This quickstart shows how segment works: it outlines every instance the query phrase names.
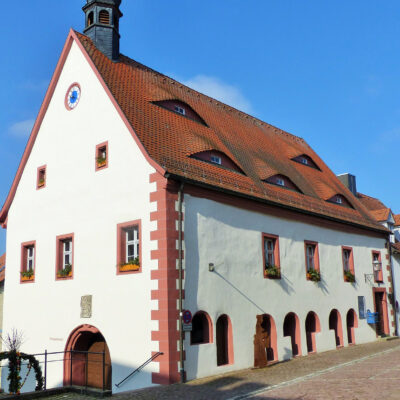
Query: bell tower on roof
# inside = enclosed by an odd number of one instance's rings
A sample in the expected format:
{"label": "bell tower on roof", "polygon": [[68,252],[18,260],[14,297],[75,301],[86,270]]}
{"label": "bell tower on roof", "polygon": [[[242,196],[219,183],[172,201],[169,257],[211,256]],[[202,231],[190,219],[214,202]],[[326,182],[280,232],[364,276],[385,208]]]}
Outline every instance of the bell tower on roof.
{"label": "bell tower on roof", "polygon": [[119,8],[122,0],[86,0],[86,4],[83,8],[85,15],[85,25],[84,34],[91,38],[97,48],[113,61],[118,61],[119,57],[119,44],[120,40],[119,27],[119,20],[123,15]]}

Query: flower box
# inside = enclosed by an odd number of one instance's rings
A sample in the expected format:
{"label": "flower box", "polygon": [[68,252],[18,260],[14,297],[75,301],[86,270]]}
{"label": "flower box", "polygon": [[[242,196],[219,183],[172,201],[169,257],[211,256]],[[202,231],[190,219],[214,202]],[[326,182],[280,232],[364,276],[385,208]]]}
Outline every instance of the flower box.
{"label": "flower box", "polygon": [[345,271],[344,274],[344,278],[345,282],[347,282],[354,283],[355,281],[355,275],[350,271]]}
{"label": "flower box", "polygon": [[132,263],[128,264],[124,264],[119,266],[119,270],[120,272],[137,271],[140,269],[140,265],[139,264],[135,264]]}
{"label": "flower box", "polygon": [[34,275],[28,276],[24,276],[22,275],[21,277],[21,281],[25,282],[29,281],[33,281],[34,279]]}
{"label": "flower box", "polygon": [[307,280],[314,281],[312,282],[317,282],[321,280],[321,276],[319,271],[314,269],[309,269],[307,273]]}
{"label": "flower box", "polygon": [[98,169],[99,168],[101,168],[105,166],[107,162],[108,161],[104,158],[98,158],[96,161]]}
{"label": "flower box", "polygon": [[39,188],[44,186],[45,185],[45,181],[44,180],[40,180],[38,183],[38,186]]}
{"label": "flower box", "polygon": [[62,271],[58,271],[57,274],[57,278],[63,279],[67,278],[72,277],[72,271],[71,271],[64,273],[60,272]]}
{"label": "flower box", "polygon": [[264,273],[266,278],[273,279],[281,279],[281,275],[280,268],[276,266],[271,266],[267,265],[264,271]]}

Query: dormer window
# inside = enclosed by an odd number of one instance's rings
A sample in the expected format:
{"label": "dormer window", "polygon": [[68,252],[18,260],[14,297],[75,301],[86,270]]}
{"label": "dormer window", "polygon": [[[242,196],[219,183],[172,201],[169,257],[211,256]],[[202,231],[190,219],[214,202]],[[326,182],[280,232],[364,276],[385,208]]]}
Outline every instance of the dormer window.
{"label": "dormer window", "polygon": [[181,116],[183,116],[191,120],[199,123],[205,126],[207,126],[206,122],[203,119],[194,109],[187,104],[177,99],[173,99],[169,100],[156,101],[152,103],[156,105],[165,109],[173,112]]}
{"label": "dormer window", "polygon": [[219,164],[217,165],[222,165],[222,161],[221,157],[220,157],[216,155],[211,154],[211,157],[210,158],[212,163]]}
{"label": "dormer window", "polygon": [[340,194],[335,194],[337,195],[333,196],[327,200],[325,201],[332,203],[345,207],[352,208],[354,208],[351,204],[344,196]]}
{"label": "dormer window", "polygon": [[266,183],[282,187],[283,188],[293,190],[297,192],[302,193],[302,191],[287,177],[283,175],[279,174],[278,175],[274,175],[264,180]]}
{"label": "dormer window", "polygon": [[186,115],[186,112],[184,108],[177,105],[175,105],[174,109],[177,113],[182,115]]}
{"label": "dormer window", "polygon": [[276,180],[276,184],[280,186],[285,186],[285,182],[284,179],[280,178],[277,178]]}
{"label": "dormer window", "polygon": [[225,154],[219,151],[215,150],[210,150],[204,151],[191,155],[190,157],[201,161],[207,162],[214,165],[240,173],[245,175],[241,168],[232,160]]}
{"label": "dormer window", "polygon": [[314,161],[308,155],[304,154],[293,158],[292,159],[292,160],[299,163],[312,168],[320,170],[320,169]]}

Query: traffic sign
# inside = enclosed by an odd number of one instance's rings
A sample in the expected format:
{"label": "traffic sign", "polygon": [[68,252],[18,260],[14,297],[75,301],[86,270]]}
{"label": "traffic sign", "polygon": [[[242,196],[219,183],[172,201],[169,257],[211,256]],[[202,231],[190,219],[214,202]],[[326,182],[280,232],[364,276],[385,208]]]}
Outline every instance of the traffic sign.
{"label": "traffic sign", "polygon": [[183,324],[183,332],[188,332],[192,331],[192,325],[191,323],[189,324]]}
{"label": "traffic sign", "polygon": [[192,321],[192,313],[188,310],[184,310],[183,313],[182,317],[184,324],[190,324]]}

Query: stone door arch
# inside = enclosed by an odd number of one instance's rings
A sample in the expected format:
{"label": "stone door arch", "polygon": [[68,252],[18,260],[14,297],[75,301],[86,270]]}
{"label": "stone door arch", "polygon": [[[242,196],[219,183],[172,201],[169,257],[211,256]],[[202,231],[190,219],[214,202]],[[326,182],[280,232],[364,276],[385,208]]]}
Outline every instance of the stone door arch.
{"label": "stone door arch", "polygon": [[81,325],[71,333],[66,344],[64,362],[64,386],[74,385],[77,386],[86,386],[103,389],[103,354],[90,354],[93,353],[105,353],[104,374],[104,382],[106,390],[111,390],[111,378],[112,368],[110,354],[107,344],[102,334],[96,327],[89,325]]}

